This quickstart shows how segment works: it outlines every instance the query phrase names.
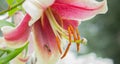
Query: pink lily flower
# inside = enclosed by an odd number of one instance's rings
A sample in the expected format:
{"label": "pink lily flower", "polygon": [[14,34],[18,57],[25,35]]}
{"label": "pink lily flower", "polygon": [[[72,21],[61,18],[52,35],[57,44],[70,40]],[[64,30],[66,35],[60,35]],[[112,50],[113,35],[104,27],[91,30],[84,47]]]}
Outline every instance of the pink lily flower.
{"label": "pink lily flower", "polygon": [[[71,44],[74,43],[77,45],[77,50],[78,52],[80,48],[79,47],[82,40],[78,31],[78,25],[79,25],[81,21],[90,19],[91,18],[98,14],[103,14],[107,12],[107,1],[105,0],[101,1],[103,2],[98,2],[94,0],[26,0],[23,4],[23,8],[25,9],[26,13],[26,14],[22,21],[15,28],[6,26],[2,28],[3,34],[7,44],[11,47],[18,47],[24,45],[26,41],[28,41],[29,36],[32,34],[32,39],[35,40],[31,43],[35,44],[32,46],[34,46],[37,59],[37,63],[35,64],[55,64],[56,62],[60,57],[60,55],[62,55],[61,58],[64,58],[66,55],[69,49]],[[67,47],[65,51],[63,52],[61,45],[61,44],[65,42],[61,42],[62,38],[64,38],[68,40],[69,42]]]}

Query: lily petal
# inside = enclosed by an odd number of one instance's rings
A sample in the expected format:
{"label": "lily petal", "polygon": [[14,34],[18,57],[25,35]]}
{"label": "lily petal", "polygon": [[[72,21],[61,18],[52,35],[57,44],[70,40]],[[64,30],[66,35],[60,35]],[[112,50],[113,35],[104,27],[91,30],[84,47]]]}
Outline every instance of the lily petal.
{"label": "lily petal", "polygon": [[1,29],[3,33],[4,39],[5,39],[7,44],[11,47],[19,47],[21,43],[22,44],[25,43],[27,40],[29,36],[30,30],[30,26],[28,26],[28,23],[31,18],[30,15],[26,14],[26,15],[23,20],[20,24],[21,25],[19,25],[15,28],[9,26],[5,26],[1,28]]}
{"label": "lily petal", "polygon": [[93,17],[97,14],[106,13],[107,11],[107,1],[105,0],[101,2],[98,2],[94,0],[56,0],[56,2],[54,3],[55,4],[50,7],[55,11],[53,12],[56,12],[64,19],[81,20],[85,20],[89,19]]}
{"label": "lily petal", "polygon": [[46,8],[52,5],[55,1],[56,0],[37,0],[35,1],[39,1],[40,5],[44,8]]}
{"label": "lily petal", "polygon": [[6,46],[6,45],[5,41],[3,37],[0,37],[0,48],[5,48]]}
{"label": "lily petal", "polygon": [[[34,24],[33,29],[34,36],[35,40],[34,38],[35,42],[34,41],[35,47],[34,45],[37,56],[37,62],[38,60],[37,64],[55,64],[58,59],[60,54],[59,53],[57,46],[56,39],[54,38],[56,38],[54,33],[51,27],[47,18],[46,17],[45,15],[44,20],[44,25],[42,25],[40,20],[39,20]],[[46,61],[47,59],[47,63]]]}
{"label": "lily petal", "polygon": [[27,0],[23,3],[23,7],[27,13],[31,16],[31,21],[30,19],[29,26],[30,26],[34,23],[42,16],[43,12],[43,10],[41,6],[37,3],[36,2],[36,1],[31,2],[33,1],[31,0],[32,1],[28,0]]}
{"label": "lily petal", "polygon": [[68,29],[68,26],[71,25],[75,28],[77,28],[79,26],[79,22],[74,20],[70,20],[64,19],[63,21],[63,25],[65,29]]}
{"label": "lily petal", "polygon": [[72,28],[77,28],[81,22],[79,22],[75,20],[66,19],[62,19],[59,15],[60,14],[58,14],[53,11],[52,12],[58,24],[64,28],[64,29],[68,30],[68,26],[71,25],[74,27]]}
{"label": "lily petal", "polygon": [[21,12],[23,11],[20,11],[16,12],[14,16],[13,17],[13,18],[15,25],[18,25],[22,20],[24,16],[25,15]]}
{"label": "lily petal", "polygon": [[29,26],[30,26],[34,23],[42,16],[43,12],[45,9],[53,4],[55,0],[27,0],[23,3],[23,7],[28,14],[30,14],[30,15],[32,18],[30,22],[29,21]]}

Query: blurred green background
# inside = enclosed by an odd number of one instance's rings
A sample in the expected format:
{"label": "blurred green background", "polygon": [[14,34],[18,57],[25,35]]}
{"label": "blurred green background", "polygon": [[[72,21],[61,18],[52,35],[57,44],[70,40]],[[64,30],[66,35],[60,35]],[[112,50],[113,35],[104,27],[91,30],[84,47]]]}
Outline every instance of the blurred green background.
{"label": "blurred green background", "polygon": [[85,37],[86,39],[87,37],[88,42],[87,46],[89,50],[89,52],[95,52],[98,56],[102,56],[103,58],[105,57],[113,59],[114,63],[115,64],[120,64],[120,8],[119,4],[120,0],[108,0],[108,9],[109,9],[107,13],[102,15],[98,15],[92,19],[87,21],[83,22],[82,23],[79,27],[80,33],[81,31],[81,36]]}

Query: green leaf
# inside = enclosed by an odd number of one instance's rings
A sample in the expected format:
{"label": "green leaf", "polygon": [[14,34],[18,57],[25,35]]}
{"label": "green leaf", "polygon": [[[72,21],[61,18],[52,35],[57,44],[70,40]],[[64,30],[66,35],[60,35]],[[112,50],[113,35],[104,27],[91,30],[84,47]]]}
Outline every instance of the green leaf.
{"label": "green leaf", "polygon": [[1,58],[0,59],[0,64],[6,64],[11,60],[17,56],[19,54],[27,47],[28,47],[28,42],[23,46],[14,50],[6,56]]}
{"label": "green leaf", "polygon": [[[0,11],[0,15],[5,13],[15,8],[16,8],[22,4],[25,0],[20,0],[19,2],[15,1],[15,4],[14,4],[10,6],[7,4],[5,5],[7,5],[5,9],[4,10],[2,9]],[[5,1],[6,4],[6,0],[0,0],[0,4],[1,3],[3,3],[1,1]],[[0,5],[1,8],[3,8],[6,6]],[[10,2],[9,4],[11,4]]]}
{"label": "green leaf", "polygon": [[0,58],[5,52],[4,51],[0,51]]}
{"label": "green leaf", "polygon": [[[14,7],[13,6],[18,4],[19,3],[21,2],[17,2],[17,0],[7,0],[8,3],[10,7]],[[12,9],[9,11],[8,12],[9,16],[11,16],[15,14],[19,9],[17,6],[16,8]],[[19,0],[20,1],[22,0]]]}
{"label": "green leaf", "polygon": [[13,9],[8,12],[9,16],[11,16],[15,14],[19,9],[17,8],[15,8]]}
{"label": "green leaf", "polygon": [[4,26],[10,26],[14,27],[16,26],[12,23],[5,20],[0,20],[0,28]]}
{"label": "green leaf", "polygon": [[19,3],[23,0],[16,0],[17,3]]}
{"label": "green leaf", "polygon": [[10,6],[14,4],[15,0],[6,0],[7,2]]}

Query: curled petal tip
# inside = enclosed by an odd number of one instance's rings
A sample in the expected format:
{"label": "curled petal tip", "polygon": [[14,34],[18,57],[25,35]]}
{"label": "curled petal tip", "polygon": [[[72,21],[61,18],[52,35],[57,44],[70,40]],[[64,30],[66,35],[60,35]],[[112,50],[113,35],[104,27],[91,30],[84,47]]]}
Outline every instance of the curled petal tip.
{"label": "curled petal tip", "polygon": [[27,40],[29,36],[30,30],[30,26],[29,28],[28,23],[31,18],[27,13],[24,18],[21,22],[16,28],[9,26],[5,26],[1,28],[1,29],[3,33],[3,35],[8,46],[11,47],[16,47],[20,46],[27,41]]}
{"label": "curled petal tip", "polygon": [[103,3],[103,6],[100,11],[101,14],[105,14],[108,10],[107,4],[107,0],[105,0],[101,3]]}
{"label": "curled petal tip", "polygon": [[107,12],[107,0],[102,0],[104,1],[99,2],[95,0],[56,0],[56,3],[51,6],[51,7],[53,10],[54,11],[60,15],[63,19],[68,19],[75,20],[80,21],[78,20],[83,21],[88,20],[94,17],[98,14],[103,14]]}
{"label": "curled petal tip", "polygon": [[41,6],[42,6],[46,8],[52,5],[55,1],[56,0],[38,0]]}
{"label": "curled petal tip", "polygon": [[34,23],[41,17],[43,13],[43,9],[38,5],[35,3],[28,0],[27,0],[22,4],[24,5],[22,5],[25,10],[31,17],[32,18],[30,22],[29,21],[29,26],[30,26]]}

